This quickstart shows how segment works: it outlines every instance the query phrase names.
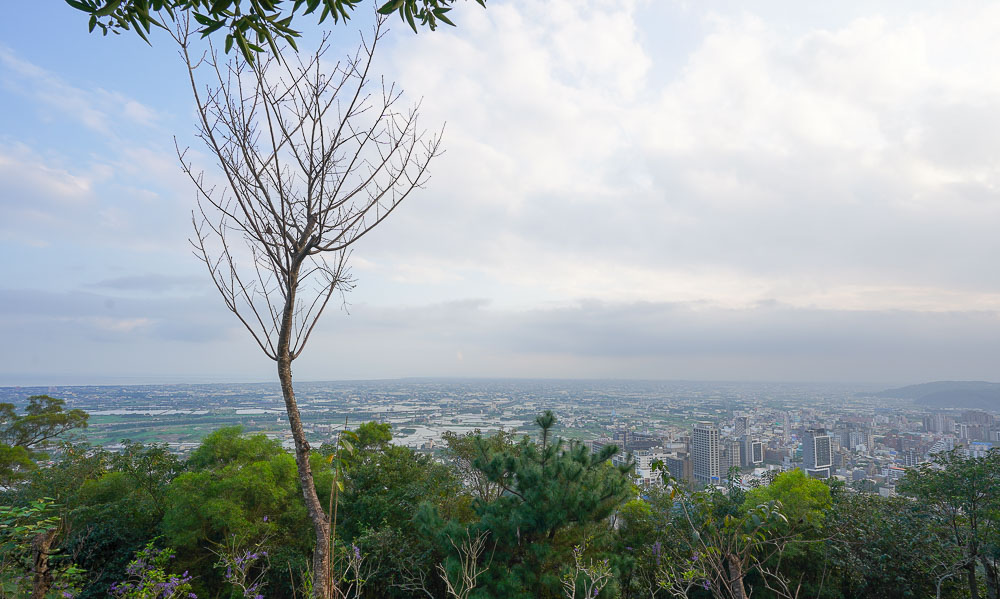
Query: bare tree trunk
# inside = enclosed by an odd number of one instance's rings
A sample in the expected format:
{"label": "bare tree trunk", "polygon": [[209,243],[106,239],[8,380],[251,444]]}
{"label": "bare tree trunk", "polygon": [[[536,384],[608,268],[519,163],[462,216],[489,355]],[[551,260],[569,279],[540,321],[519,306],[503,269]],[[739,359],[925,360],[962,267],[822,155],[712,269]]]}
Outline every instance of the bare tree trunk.
{"label": "bare tree trunk", "polygon": [[309,461],[310,448],[306,439],[294,393],[292,381],[292,357],[289,346],[293,323],[295,292],[294,285],[288,292],[282,316],[277,349],[277,370],[290,427],[295,445],[295,457],[299,479],[308,515],[313,524],[316,541],[312,562],[313,598],[324,599],[328,598],[330,583],[330,531],[328,521],[315,488],[314,479]]}
{"label": "bare tree trunk", "polygon": [[945,580],[953,575],[953,573],[947,573],[937,578],[936,583],[936,596],[935,594],[936,599],[941,599],[942,587]]}
{"label": "bare tree trunk", "polygon": [[53,577],[49,561],[51,547],[54,541],[57,531],[53,529],[36,535],[32,542],[33,566],[33,578],[31,599],[44,599],[53,584]]}
{"label": "bare tree trunk", "polygon": [[984,567],[986,581],[987,599],[1000,599],[1000,578],[996,566],[984,555],[979,556],[980,561]]}
{"label": "bare tree trunk", "polygon": [[978,583],[976,577],[976,564],[974,559],[969,561],[966,567],[967,571],[967,578],[970,590],[970,599],[979,599],[979,594]]}
{"label": "bare tree trunk", "polygon": [[729,583],[731,594],[734,599],[746,599],[746,593],[744,585],[744,578],[742,570],[737,558],[731,555],[727,561],[729,573]]}

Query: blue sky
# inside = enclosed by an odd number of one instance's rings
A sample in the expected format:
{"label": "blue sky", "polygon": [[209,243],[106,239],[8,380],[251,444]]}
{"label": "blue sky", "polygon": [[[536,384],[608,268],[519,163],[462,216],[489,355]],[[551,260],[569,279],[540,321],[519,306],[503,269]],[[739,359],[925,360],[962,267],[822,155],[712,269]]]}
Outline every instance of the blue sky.
{"label": "blue sky", "polygon": [[[343,309],[329,311],[295,370],[301,378],[328,379],[412,376],[521,376],[918,382],[933,379],[995,379],[1000,349],[1000,196],[1000,69],[1000,8],[984,3],[692,3],[668,0],[491,0],[486,11],[469,2],[456,11],[457,28],[415,35],[395,22],[376,67],[405,88],[410,102],[423,98],[422,121],[431,130],[445,122],[444,154],[431,165],[431,183],[355,249],[352,268],[358,283]],[[187,243],[195,192],[181,174],[173,148],[174,135],[210,174],[213,164],[193,140],[195,116],[183,68],[166,35],[148,46],[135,37],[88,35],[84,17],[59,2],[15,4],[0,27],[0,356],[0,384],[271,379],[273,369],[223,306]],[[352,49],[366,15],[335,29],[335,54]],[[307,48],[319,30],[303,17]]]}

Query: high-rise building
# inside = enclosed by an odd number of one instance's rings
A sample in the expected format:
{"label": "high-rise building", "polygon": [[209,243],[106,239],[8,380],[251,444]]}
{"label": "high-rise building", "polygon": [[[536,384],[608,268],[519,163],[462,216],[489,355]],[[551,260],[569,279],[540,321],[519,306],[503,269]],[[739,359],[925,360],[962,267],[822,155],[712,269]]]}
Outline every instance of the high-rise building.
{"label": "high-rise building", "polygon": [[810,429],[805,431],[802,443],[803,457],[803,466],[807,475],[819,478],[829,478],[832,464],[832,447],[831,438],[825,429]]}
{"label": "high-rise building", "polygon": [[688,455],[683,453],[669,454],[662,460],[670,475],[675,479],[680,482],[689,484],[692,480],[692,469],[691,461]]}
{"label": "high-rise building", "polygon": [[727,439],[721,442],[720,457],[720,473],[723,478],[727,478],[729,469],[733,467],[741,468],[741,444],[739,440],[733,439]]}
{"label": "high-rise building", "polygon": [[746,435],[749,431],[749,416],[736,416],[734,419],[734,429],[733,436],[737,439]]}
{"label": "high-rise building", "polygon": [[751,435],[744,435],[740,440],[740,448],[741,466],[745,468],[752,468],[764,463],[764,454],[763,445],[761,441],[753,439]]}
{"label": "high-rise building", "polygon": [[701,423],[694,427],[691,440],[691,453],[692,471],[695,481],[705,484],[717,484],[721,482],[720,463],[719,430],[713,424]]}
{"label": "high-rise building", "polygon": [[783,440],[786,444],[790,441],[791,425],[791,420],[789,412],[783,412],[782,414],[783,436]]}
{"label": "high-rise building", "polygon": [[950,433],[954,432],[954,420],[942,414],[934,414],[923,419],[925,430],[935,433]]}
{"label": "high-rise building", "polygon": [[909,467],[917,466],[922,460],[922,456],[916,449],[909,449],[901,453],[900,457],[904,466]]}
{"label": "high-rise building", "polygon": [[973,410],[963,412],[962,420],[969,424],[980,424],[988,427],[992,425],[994,420],[992,415],[986,412]]}

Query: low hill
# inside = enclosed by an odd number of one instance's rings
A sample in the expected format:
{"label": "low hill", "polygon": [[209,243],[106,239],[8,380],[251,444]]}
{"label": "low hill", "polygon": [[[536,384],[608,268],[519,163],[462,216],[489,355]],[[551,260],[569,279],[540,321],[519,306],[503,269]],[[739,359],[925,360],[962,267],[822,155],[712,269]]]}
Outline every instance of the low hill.
{"label": "low hill", "polygon": [[935,408],[955,408],[978,409],[994,411],[1000,411],[1000,383],[996,383],[980,381],[938,381],[886,390],[875,394],[877,397],[911,399],[919,404]]}

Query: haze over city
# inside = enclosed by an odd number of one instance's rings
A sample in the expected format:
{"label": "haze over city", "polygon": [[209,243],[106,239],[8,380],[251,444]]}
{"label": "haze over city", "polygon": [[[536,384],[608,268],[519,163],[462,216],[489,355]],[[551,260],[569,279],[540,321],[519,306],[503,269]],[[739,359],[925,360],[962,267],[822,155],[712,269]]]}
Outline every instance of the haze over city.
{"label": "haze over city", "polygon": [[[994,77],[1000,6],[985,3],[849,2],[827,5],[546,0],[490,1],[488,11],[466,2],[452,13],[458,27],[414,34],[395,20],[376,66],[422,104],[423,125],[434,130],[446,122],[442,155],[431,164],[431,181],[353,250],[354,290],[345,296],[345,309],[328,311],[294,371],[301,381],[419,376],[915,382],[943,379],[996,380],[1000,340],[1000,288],[997,184],[1000,173],[1000,79]],[[225,307],[188,244],[195,194],[177,165],[173,136],[210,172],[214,164],[193,139],[195,120],[182,66],[168,37],[154,34],[151,47],[131,35],[104,38],[86,33],[86,19],[61,3],[15,3],[0,26],[0,287],[0,385],[273,380],[273,369]],[[352,49],[370,20],[361,9],[349,23],[337,26],[331,57]],[[316,44],[318,32],[309,30],[302,45]]]}

